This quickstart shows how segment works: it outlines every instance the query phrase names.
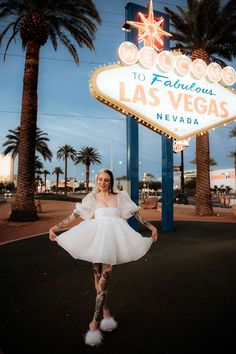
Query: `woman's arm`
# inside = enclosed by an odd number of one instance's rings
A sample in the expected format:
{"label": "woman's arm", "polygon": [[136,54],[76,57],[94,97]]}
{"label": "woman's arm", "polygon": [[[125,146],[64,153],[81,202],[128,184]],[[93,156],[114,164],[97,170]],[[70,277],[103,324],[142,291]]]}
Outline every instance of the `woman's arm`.
{"label": "woman's arm", "polygon": [[71,215],[67,217],[63,220],[57,224],[50,228],[49,233],[49,237],[51,241],[55,241],[57,236],[55,232],[60,230],[64,228],[66,226],[73,222],[78,216],[79,218],[79,213],[76,211],[74,211]]}
{"label": "woman's arm", "polygon": [[158,231],[155,226],[154,226],[149,222],[144,220],[142,216],[140,215],[138,211],[136,211],[133,215],[137,220],[152,232],[152,233],[151,237],[153,241],[157,241],[158,237]]}

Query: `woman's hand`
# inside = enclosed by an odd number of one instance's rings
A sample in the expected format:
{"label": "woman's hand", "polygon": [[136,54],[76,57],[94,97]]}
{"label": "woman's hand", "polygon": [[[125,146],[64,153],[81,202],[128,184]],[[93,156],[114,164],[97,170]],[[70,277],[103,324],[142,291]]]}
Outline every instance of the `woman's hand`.
{"label": "woman's hand", "polygon": [[56,241],[57,236],[55,232],[57,228],[54,226],[50,228],[49,233],[49,239],[52,241]]}
{"label": "woman's hand", "polygon": [[152,227],[150,227],[150,231],[152,232],[151,239],[154,241],[152,242],[156,242],[158,238],[158,231],[152,224]]}
{"label": "woman's hand", "polygon": [[158,231],[155,226],[154,226],[149,222],[144,220],[142,216],[138,213],[140,212],[135,212],[133,215],[138,221],[151,231],[152,235],[151,236],[152,241],[155,242],[157,241],[158,237]]}

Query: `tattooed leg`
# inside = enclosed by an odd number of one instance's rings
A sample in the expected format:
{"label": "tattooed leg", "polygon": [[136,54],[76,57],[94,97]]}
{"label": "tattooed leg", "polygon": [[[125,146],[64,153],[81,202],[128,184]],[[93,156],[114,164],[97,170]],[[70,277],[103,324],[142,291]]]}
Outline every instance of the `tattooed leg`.
{"label": "tattooed leg", "polygon": [[[103,312],[103,316],[104,318],[108,318],[112,315],[110,315],[110,311],[108,305],[108,288],[107,286],[105,301],[104,299],[103,310],[102,308]],[[112,267],[110,266],[111,267],[111,271],[112,271]]]}
{"label": "tattooed leg", "polygon": [[103,318],[110,318],[111,316],[109,308],[107,304],[107,298],[106,296],[105,302],[103,306]]}
{"label": "tattooed leg", "polygon": [[[102,273],[102,264],[100,263],[94,263],[93,265],[94,275],[95,287],[97,294],[98,292],[99,283]],[[104,302],[103,309],[103,317],[105,318],[109,318],[110,316],[110,311],[108,306],[107,297],[108,294],[107,294]]]}
{"label": "tattooed leg", "polygon": [[104,265],[103,268],[101,277],[98,284],[98,290],[96,298],[95,309],[93,320],[97,322],[99,318],[99,316],[103,308],[108,310],[109,312],[106,301],[107,297],[108,289],[108,281],[111,276],[112,272],[112,266],[110,265]]}
{"label": "tattooed leg", "polygon": [[102,264],[100,263],[94,263],[93,266],[94,275],[95,287],[97,293],[98,293],[98,289],[99,283],[102,273]]}

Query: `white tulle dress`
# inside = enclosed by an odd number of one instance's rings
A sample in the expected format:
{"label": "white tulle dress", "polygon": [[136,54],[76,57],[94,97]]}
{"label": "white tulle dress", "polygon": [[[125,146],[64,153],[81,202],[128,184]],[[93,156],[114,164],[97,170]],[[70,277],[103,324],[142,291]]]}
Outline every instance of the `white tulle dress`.
{"label": "white tulle dress", "polygon": [[58,244],[68,252],[76,259],[85,260],[94,263],[101,263],[114,265],[128,262],[136,260],[142,257],[149,249],[153,240],[149,237],[144,237],[129,226],[126,219],[130,218],[133,212],[137,211],[139,208],[130,198],[126,192],[122,191],[117,193],[117,207],[96,207],[95,193],[89,193],[82,201],[82,203],[77,203],[75,210],[84,220],[77,225],[68,230],[57,237]]}

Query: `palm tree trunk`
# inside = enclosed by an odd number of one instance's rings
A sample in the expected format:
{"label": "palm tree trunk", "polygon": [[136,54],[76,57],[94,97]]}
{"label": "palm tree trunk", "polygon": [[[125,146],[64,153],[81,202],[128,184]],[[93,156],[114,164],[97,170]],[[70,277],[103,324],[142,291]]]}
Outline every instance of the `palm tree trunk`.
{"label": "palm tree trunk", "polygon": [[58,191],[59,179],[59,175],[57,172],[57,174],[56,177],[57,175],[56,182],[56,192],[58,195]]}
{"label": "palm tree trunk", "polygon": [[234,175],[235,179],[234,192],[236,196],[236,152],[234,155]]}
{"label": "palm tree trunk", "polygon": [[46,172],[44,176],[44,180],[45,188],[44,193],[46,193],[46,179],[47,175]]}
{"label": "palm tree trunk", "polygon": [[[209,159],[210,161],[209,154],[209,133],[204,134],[196,137],[196,167],[197,171],[196,186],[196,203],[195,207],[196,215],[202,216],[207,215],[213,215],[213,211],[211,198],[210,187],[210,180]],[[204,60],[206,64],[209,64],[209,56],[207,52],[202,48],[198,48],[193,51],[191,55],[191,60],[200,59]]]}
{"label": "palm tree trunk", "polygon": [[23,83],[22,104],[20,129],[19,152],[18,172],[17,183],[17,189],[14,207],[9,218],[11,221],[33,221],[38,219],[37,212],[34,200],[35,156],[36,135],[37,117],[37,103],[38,99],[37,95],[38,77],[39,57],[40,45],[34,42],[28,42],[26,46],[26,56]]}
{"label": "palm tree trunk", "polygon": [[89,191],[89,181],[90,169],[90,165],[88,164],[86,164],[86,193],[90,192]]}
{"label": "palm tree trunk", "polygon": [[209,134],[207,133],[196,137],[196,165],[197,169],[196,190],[196,215],[202,216],[207,215],[213,215],[213,211],[211,199],[210,186],[209,158]]}
{"label": "palm tree trunk", "polygon": [[67,156],[65,156],[65,177],[64,190],[65,188],[64,193],[66,196],[67,192]]}

